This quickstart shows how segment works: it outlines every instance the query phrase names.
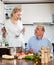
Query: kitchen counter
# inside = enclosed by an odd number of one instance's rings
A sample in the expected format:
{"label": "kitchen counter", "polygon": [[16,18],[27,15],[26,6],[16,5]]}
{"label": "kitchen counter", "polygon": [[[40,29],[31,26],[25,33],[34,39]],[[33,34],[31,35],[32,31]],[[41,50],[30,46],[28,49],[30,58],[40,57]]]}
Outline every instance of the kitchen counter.
{"label": "kitchen counter", "polygon": [[[33,62],[34,61],[32,61],[28,60],[30,61],[26,60],[22,60],[14,59],[10,60],[4,59],[0,59],[0,65],[34,65]],[[54,65],[54,58],[47,64],[41,64],[42,65]],[[39,65],[40,65],[40,64],[39,64]]]}

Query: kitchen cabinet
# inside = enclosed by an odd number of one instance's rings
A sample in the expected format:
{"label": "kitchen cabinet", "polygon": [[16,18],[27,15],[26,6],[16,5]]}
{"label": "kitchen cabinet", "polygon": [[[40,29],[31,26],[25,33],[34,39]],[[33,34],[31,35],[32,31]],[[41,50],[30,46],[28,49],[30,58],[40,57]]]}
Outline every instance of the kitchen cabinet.
{"label": "kitchen cabinet", "polygon": [[7,12],[9,15],[10,17],[10,14],[13,8],[16,7],[20,7],[22,10],[22,16],[21,21],[22,19],[23,24],[27,24],[40,23],[52,23],[53,19],[52,21],[52,14],[54,14],[53,10],[54,11],[53,7],[54,5],[54,3],[36,3],[32,4],[34,3],[30,4],[26,3],[28,4],[5,4],[5,8],[6,10],[5,14]]}
{"label": "kitchen cabinet", "polygon": [[51,23],[52,21],[52,11],[51,7],[52,9],[52,4],[22,4],[22,18],[23,24],[27,24],[38,23],[44,23],[42,22],[47,23]]}

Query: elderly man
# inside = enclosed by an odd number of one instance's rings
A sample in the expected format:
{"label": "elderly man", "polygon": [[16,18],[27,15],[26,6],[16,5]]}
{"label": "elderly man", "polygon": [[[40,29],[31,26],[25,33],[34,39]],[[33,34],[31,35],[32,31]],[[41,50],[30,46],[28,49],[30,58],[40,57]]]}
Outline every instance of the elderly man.
{"label": "elderly man", "polygon": [[32,36],[29,40],[27,44],[26,51],[30,52],[31,53],[37,53],[41,48],[43,45],[46,49],[47,46],[50,46],[51,50],[51,53],[53,53],[53,50],[51,42],[46,38],[44,36],[45,29],[44,26],[40,25],[39,25],[35,28],[34,32],[34,36]]}

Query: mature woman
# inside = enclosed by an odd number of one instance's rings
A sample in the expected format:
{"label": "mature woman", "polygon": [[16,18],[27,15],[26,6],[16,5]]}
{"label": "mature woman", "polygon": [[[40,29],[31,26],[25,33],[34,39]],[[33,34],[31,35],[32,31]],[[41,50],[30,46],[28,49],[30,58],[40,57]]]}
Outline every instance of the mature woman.
{"label": "mature woman", "polygon": [[21,17],[21,9],[19,8],[14,8],[11,14],[11,15],[10,19],[5,22],[5,26],[7,34],[6,35],[6,39],[8,42],[10,47],[19,47],[23,46],[24,49],[24,45],[23,34],[25,31],[25,27],[24,29],[21,21],[20,19]]}

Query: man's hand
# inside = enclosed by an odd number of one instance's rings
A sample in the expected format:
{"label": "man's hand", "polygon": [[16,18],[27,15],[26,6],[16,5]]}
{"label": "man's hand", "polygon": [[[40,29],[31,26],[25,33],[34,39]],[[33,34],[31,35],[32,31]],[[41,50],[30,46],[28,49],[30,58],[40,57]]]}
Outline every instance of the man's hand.
{"label": "man's hand", "polygon": [[30,53],[34,53],[34,51],[31,47],[29,50]]}

